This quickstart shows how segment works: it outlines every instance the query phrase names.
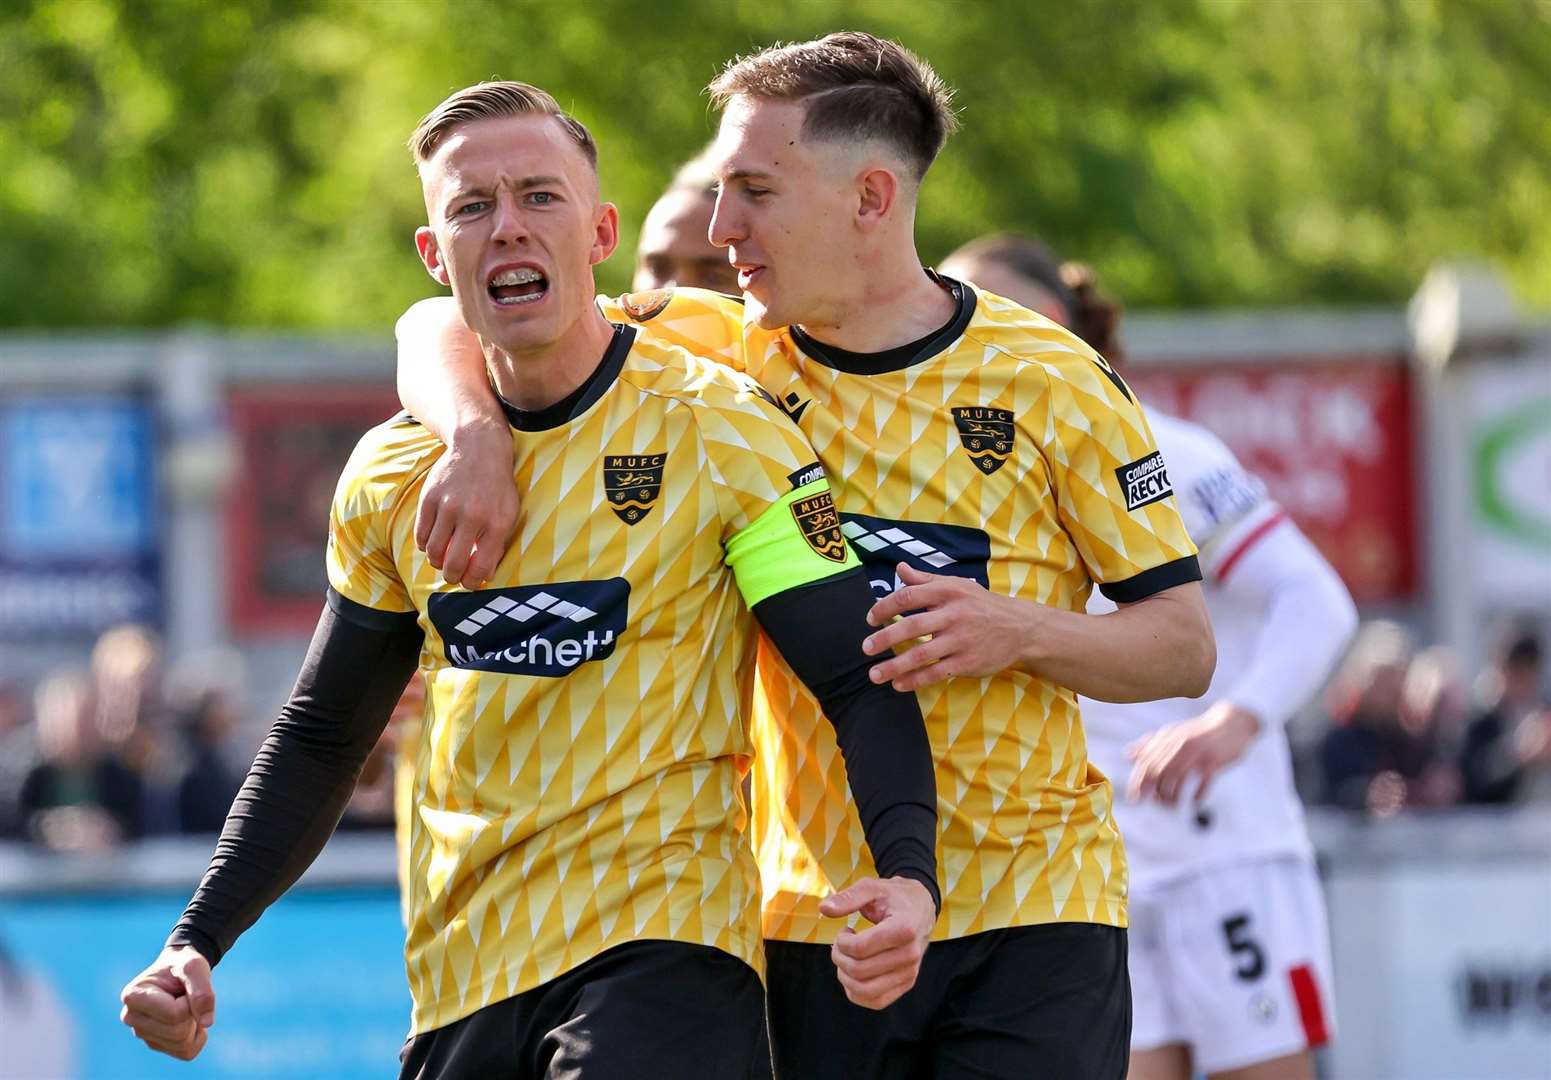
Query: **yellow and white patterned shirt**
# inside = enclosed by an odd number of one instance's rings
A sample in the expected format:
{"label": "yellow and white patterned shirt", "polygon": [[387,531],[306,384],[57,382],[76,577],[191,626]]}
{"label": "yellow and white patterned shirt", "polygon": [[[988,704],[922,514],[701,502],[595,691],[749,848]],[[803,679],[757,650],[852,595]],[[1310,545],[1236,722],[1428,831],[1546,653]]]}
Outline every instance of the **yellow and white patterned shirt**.
{"label": "yellow and white patterned shirt", "polygon": [[414,1003],[412,1032],[432,1030],[546,982],[624,941],[663,939],[717,947],[760,969],[757,879],[739,787],[751,753],[745,720],[757,630],[749,608],[768,596],[857,566],[844,544],[813,529],[812,505],[829,503],[827,484],[800,432],[744,377],[621,326],[598,372],[559,418],[513,430],[516,484],[525,494],[518,536],[486,587],[473,591],[445,584],[414,543],[414,516],[422,484],[443,447],[429,431],[403,415],[366,434],[344,472],[334,503],[328,557],[331,588],[347,601],[420,625],[429,704],[416,752],[409,840],[407,968]]}
{"label": "yellow and white patterned shirt", "polygon": [[[809,437],[832,481],[844,528],[881,596],[896,588],[895,565],[903,561],[928,572],[969,576],[993,591],[1080,613],[1095,583],[1120,600],[1135,600],[1200,575],[1147,420],[1125,383],[1086,344],[1056,324],[1009,301],[942,278],[959,302],[958,318],[891,365],[827,348],[791,328],[773,332],[742,326],[740,301],[697,290],[630,296],[604,309],[642,321],[648,331],[739,366],[758,379]],[[1064,921],[1125,926],[1126,869],[1108,780],[1089,764],[1075,696],[1071,690],[1014,670],[986,679],[955,679],[917,692],[938,764],[939,868],[944,903],[935,938],[955,938],[991,929]],[[830,943],[843,923],[818,915],[818,900],[873,870],[845,784],[835,740],[812,696],[763,651],[755,703],[754,831],[764,892],[763,933],[771,939]]]}

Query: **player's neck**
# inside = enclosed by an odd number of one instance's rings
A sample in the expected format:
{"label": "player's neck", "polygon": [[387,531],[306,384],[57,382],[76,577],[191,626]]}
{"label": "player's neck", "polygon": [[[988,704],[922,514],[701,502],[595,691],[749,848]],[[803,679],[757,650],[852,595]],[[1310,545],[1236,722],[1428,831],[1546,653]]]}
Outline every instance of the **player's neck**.
{"label": "player's neck", "polygon": [[596,369],[613,338],[614,328],[594,305],[589,304],[586,311],[561,338],[542,347],[529,350],[506,349],[484,340],[487,368],[496,391],[506,402],[525,412],[536,412],[561,401],[580,387]]}
{"label": "player's neck", "polygon": [[815,340],[852,352],[867,353],[880,352],[918,340],[947,324],[955,314],[956,302],[951,294],[927,274],[916,252],[912,239],[893,250],[881,250],[859,260],[858,271],[853,277],[858,287],[826,317],[823,324],[804,321],[801,328]]}

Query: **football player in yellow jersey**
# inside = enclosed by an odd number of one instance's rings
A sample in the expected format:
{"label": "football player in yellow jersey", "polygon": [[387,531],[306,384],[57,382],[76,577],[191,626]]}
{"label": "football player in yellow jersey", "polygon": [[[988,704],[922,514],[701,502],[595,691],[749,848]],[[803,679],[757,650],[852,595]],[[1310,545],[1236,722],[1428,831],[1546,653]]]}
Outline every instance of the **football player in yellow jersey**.
{"label": "football player in yellow jersey", "polygon": [[[716,193],[714,178],[710,174],[701,156],[683,164],[647,214],[639,237],[632,288],[642,292],[679,286],[725,291],[736,288],[736,272],[727,261],[724,252],[710,244],[707,236]],[[412,680],[393,715],[394,779],[395,834],[401,886],[407,913],[409,824],[413,813],[412,787],[424,688],[419,678]],[[491,498],[506,497],[511,521],[516,519],[515,489],[490,491]],[[458,580],[464,571],[460,566],[455,575],[449,567],[448,578]]]}
{"label": "football player in yellow jersey", "polygon": [[415,771],[406,962],[413,1001],[411,1036],[401,1056],[403,1077],[700,1077],[744,1080],[756,1067],[764,1014],[757,874],[738,785],[751,755],[746,714],[759,629],[832,716],[881,876],[856,887],[880,937],[909,941],[919,959],[936,917],[934,768],[916,699],[867,679],[868,582],[843,539],[823,469],[798,430],[748,378],[606,319],[593,304],[593,267],[615,248],[617,213],[599,199],[593,140],[548,94],[521,83],[483,83],[455,94],[424,119],[411,140],[432,224],[416,233],[421,258],[481,337],[510,432],[501,452],[527,499],[516,546],[478,590],[447,583],[413,544],[413,510],[443,444],[407,414],[367,432],[341,477],[330,520],[328,602],[294,693],[259,753],[202,883],[157,961],[123,990],[124,1021],[155,1050],[190,1059],[204,1047],[215,1012],[209,969],[318,854],[408,678],[419,667],[430,699]]}
{"label": "football player in yellow jersey", "polygon": [[[852,1007],[890,985],[892,951],[861,943],[820,900],[870,872],[855,809],[846,804],[834,740],[822,728],[820,704],[762,657],[756,706],[755,829],[761,864],[773,1052],[780,1077],[1123,1077],[1131,1014],[1126,965],[1125,864],[1107,780],[1088,763],[1075,695],[1125,701],[1201,694],[1215,661],[1194,555],[1148,425],[1126,383],[1078,338],[1013,302],[925,271],[916,254],[912,226],[918,185],[954,125],[946,88],[928,66],[895,44],[855,32],[764,51],[731,65],[711,86],[724,115],[713,155],[721,185],[710,238],[728,249],[748,301],[738,328],[739,301],[686,289],[613,307],[665,340],[692,341],[752,373],[808,434],[833,480],[845,533],[861,555],[880,599],[870,650],[882,658],[872,677],[918,691],[937,759],[944,907],[915,990],[881,1012]],[[446,306],[425,305],[403,323],[401,383],[416,414],[467,452],[489,439],[496,404],[480,386],[480,366]],[[471,574],[495,559],[502,522],[480,521],[481,490],[509,482],[489,443],[470,468],[449,468],[426,527],[439,561],[472,558]],[[1083,611],[1094,586],[1122,605],[1104,617]]]}

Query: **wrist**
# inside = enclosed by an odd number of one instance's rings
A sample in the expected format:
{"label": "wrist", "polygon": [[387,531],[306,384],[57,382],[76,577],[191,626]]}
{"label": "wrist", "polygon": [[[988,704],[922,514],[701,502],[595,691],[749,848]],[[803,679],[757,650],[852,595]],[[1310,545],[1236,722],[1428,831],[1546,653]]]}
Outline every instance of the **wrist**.
{"label": "wrist", "polygon": [[171,933],[164,943],[164,950],[184,948],[192,949],[205,959],[212,969],[218,964],[224,954],[214,938],[204,932],[181,922]]}
{"label": "wrist", "polygon": [[469,450],[488,450],[494,446],[510,442],[510,429],[502,416],[481,413],[459,419],[448,440],[448,449],[460,453]]}
{"label": "wrist", "polygon": [[1029,601],[1008,597],[1008,603],[1015,605],[1016,619],[1016,659],[1013,667],[1027,674],[1041,676],[1055,656],[1055,644],[1061,635],[1051,626],[1054,620],[1068,613]]}
{"label": "wrist", "polygon": [[1246,740],[1252,739],[1260,734],[1265,725],[1258,713],[1252,709],[1224,700],[1219,706],[1220,714],[1218,723],[1221,727]]}
{"label": "wrist", "polygon": [[914,869],[906,869],[893,876],[892,880],[914,883],[923,892],[932,906],[934,914],[940,914],[941,908],[941,901],[940,890],[934,877],[926,872]]}

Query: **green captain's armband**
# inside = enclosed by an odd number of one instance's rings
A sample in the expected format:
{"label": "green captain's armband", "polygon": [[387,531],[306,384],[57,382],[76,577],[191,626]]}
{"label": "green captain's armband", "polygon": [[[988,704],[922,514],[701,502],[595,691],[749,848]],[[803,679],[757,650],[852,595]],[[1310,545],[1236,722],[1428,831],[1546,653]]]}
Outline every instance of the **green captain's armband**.
{"label": "green captain's armband", "polygon": [[733,569],[738,587],[750,608],[769,597],[795,587],[818,581],[860,566],[858,559],[845,540],[826,478],[799,487],[769,506],[757,519],[729,539],[725,545],[728,565]]}

